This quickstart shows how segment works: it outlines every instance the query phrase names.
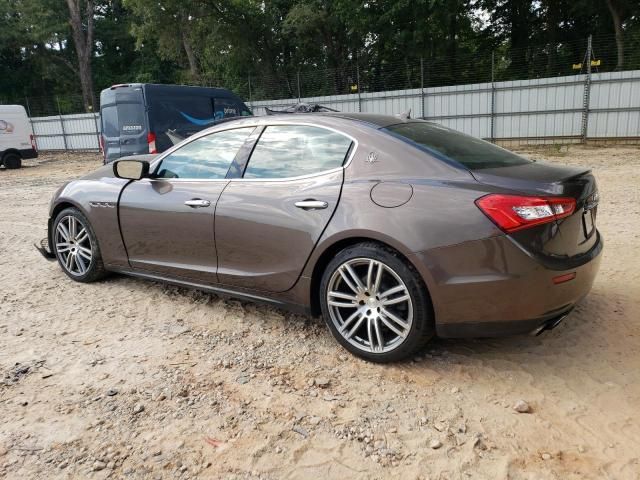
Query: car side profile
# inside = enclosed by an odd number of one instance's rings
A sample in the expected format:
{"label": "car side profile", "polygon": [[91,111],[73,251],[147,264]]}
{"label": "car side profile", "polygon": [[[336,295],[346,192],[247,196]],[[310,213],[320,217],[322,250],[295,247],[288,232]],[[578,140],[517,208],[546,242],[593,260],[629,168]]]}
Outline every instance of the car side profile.
{"label": "car side profile", "polygon": [[50,204],[47,245],[69,278],[82,282],[96,281],[111,271],[271,304],[314,315],[322,315],[335,338],[351,353],[376,362],[396,361],[416,352],[434,335],[445,337],[477,337],[536,332],[555,327],[589,291],[597,273],[603,241],[595,225],[598,200],[596,181],[589,170],[533,162],[489,143],[425,121],[366,114],[317,113],[240,118],[206,129],[157,156],[150,155],[124,158],[59,188]]}

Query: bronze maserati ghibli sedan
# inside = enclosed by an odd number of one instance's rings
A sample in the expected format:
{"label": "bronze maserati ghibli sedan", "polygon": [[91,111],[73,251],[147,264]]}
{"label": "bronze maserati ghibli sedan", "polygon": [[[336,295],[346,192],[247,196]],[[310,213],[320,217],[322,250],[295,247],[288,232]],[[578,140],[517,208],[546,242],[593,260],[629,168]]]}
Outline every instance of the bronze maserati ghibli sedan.
{"label": "bronze maserati ghibli sedan", "polygon": [[241,118],[221,123],[194,135],[160,155],[124,158],[59,188],[51,203],[47,238],[41,245],[73,281],[90,282],[116,272],[271,304],[323,316],[334,337],[350,352],[376,362],[394,361],[415,353],[432,337],[475,337],[538,332],[555,327],[590,290],[598,268],[603,241],[595,225],[598,197],[595,179],[588,169],[552,165],[531,161],[486,142],[425,121],[367,114],[315,113]]}

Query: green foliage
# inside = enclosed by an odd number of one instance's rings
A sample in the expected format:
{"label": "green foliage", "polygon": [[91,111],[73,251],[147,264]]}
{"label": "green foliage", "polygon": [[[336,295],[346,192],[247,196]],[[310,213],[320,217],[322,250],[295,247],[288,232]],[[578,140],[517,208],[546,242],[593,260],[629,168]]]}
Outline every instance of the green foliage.
{"label": "green foliage", "polygon": [[[576,73],[570,66],[583,60],[587,35],[594,35],[594,56],[602,60],[601,69],[615,69],[617,49],[611,5],[620,15],[624,32],[624,68],[640,66],[640,3],[633,0],[376,0],[364,2],[352,0],[95,0],[95,38],[92,65],[95,92],[115,83],[132,82],[182,83],[225,86],[248,98],[283,98],[307,96],[485,81],[498,80],[539,77]],[[28,97],[33,107],[40,110],[75,109],[73,101],[57,99],[80,94],[77,62],[65,0],[0,0],[0,101],[20,101]]]}

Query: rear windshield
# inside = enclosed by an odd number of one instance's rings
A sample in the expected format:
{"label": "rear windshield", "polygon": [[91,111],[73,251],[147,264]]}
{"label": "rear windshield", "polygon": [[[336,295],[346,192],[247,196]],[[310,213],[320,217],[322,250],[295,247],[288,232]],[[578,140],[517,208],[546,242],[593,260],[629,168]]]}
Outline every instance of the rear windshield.
{"label": "rear windshield", "polygon": [[433,153],[440,154],[448,159],[456,161],[471,170],[502,167],[526,164],[531,161],[486,141],[437,125],[424,122],[416,122],[391,125],[385,129],[416,144]]}

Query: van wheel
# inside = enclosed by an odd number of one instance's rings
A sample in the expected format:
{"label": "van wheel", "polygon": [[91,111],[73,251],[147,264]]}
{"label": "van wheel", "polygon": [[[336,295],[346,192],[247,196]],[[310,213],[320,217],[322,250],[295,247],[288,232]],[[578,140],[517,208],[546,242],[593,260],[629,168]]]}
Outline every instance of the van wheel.
{"label": "van wheel", "polygon": [[22,159],[18,154],[14,153],[6,153],[3,158],[3,163],[7,169],[17,169],[21,167]]}

